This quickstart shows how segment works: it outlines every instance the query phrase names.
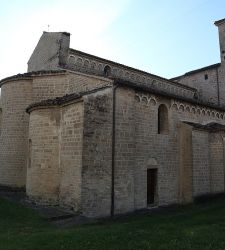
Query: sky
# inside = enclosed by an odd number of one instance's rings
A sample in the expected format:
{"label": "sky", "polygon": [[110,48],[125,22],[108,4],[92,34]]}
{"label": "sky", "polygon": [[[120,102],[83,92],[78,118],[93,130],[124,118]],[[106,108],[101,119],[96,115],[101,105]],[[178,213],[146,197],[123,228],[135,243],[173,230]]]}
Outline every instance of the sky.
{"label": "sky", "polygon": [[65,31],[71,33],[70,47],[79,50],[108,59],[167,78],[171,78],[192,70],[220,62],[218,32],[214,22],[225,17],[225,0],[106,0],[10,0],[0,0],[0,29],[1,33],[0,46],[0,79],[27,71],[27,63],[43,31]]}

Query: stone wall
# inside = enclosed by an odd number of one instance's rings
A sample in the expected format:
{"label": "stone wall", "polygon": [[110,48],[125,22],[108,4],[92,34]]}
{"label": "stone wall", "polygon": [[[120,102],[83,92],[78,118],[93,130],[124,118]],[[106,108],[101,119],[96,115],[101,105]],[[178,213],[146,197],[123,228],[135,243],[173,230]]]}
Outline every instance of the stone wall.
{"label": "stone wall", "polygon": [[[161,98],[148,94],[144,96],[140,93],[133,93],[135,100],[135,144],[136,146],[135,150],[136,154],[135,159],[135,166],[136,170],[135,179],[137,175],[139,177],[135,182],[135,190],[136,188],[135,196],[136,208],[145,208],[147,205],[147,169],[152,167],[150,164],[153,158],[157,163],[156,167],[158,172],[157,183],[158,196],[157,194],[157,205],[164,205],[178,203],[178,142],[171,124],[172,117],[172,113],[170,109],[170,101],[167,99]],[[158,108],[160,104],[165,104],[168,110],[169,123],[168,134],[158,134]]]}
{"label": "stone wall", "polygon": [[181,122],[178,126],[178,130],[179,156],[179,165],[180,165],[178,169],[179,187],[179,196],[180,200],[179,202],[183,204],[192,202],[193,200],[193,149],[192,144],[193,146],[192,133],[192,126],[186,124]]}
{"label": "stone wall", "polygon": [[69,89],[69,93],[73,93],[90,91],[93,90],[107,86],[112,86],[113,80],[102,77],[95,76],[81,73],[69,73],[68,75]]}
{"label": "stone wall", "polygon": [[224,133],[208,133],[207,131],[197,130],[193,130],[193,155],[194,153],[193,162],[193,187],[194,189],[193,196],[198,196],[206,194],[220,193],[224,193],[224,142],[223,144]]}
{"label": "stone wall", "polygon": [[9,83],[4,84],[1,88],[2,115],[2,119],[0,141],[0,184],[15,187],[24,187],[26,182],[26,161],[28,145],[28,129],[29,115],[25,111],[26,107],[31,103],[33,98],[32,93],[32,81],[29,79],[22,79],[24,80],[13,81]]}
{"label": "stone wall", "polygon": [[225,106],[225,59],[221,65],[222,66],[218,68],[218,75],[219,89],[219,93],[220,105]]}
{"label": "stone wall", "polygon": [[209,144],[209,136],[207,131],[195,130],[197,131],[193,131],[193,194],[194,196],[198,196],[211,193],[210,192],[210,187],[211,183],[210,176],[210,162],[209,149],[210,151]]}
{"label": "stone wall", "polygon": [[[137,93],[133,90],[125,88],[118,88],[116,92],[116,131],[115,178],[115,214],[123,213],[147,207],[147,169],[154,168],[158,169],[157,198],[157,205],[173,204],[178,202],[178,145],[177,140],[171,127],[169,128],[170,134],[158,134],[158,108],[159,104],[164,103],[169,109],[170,105],[170,100],[161,98],[151,95],[146,95],[144,99],[142,94]],[[171,120],[171,114],[169,111],[169,116]]]}
{"label": "stone wall", "polygon": [[218,78],[218,73],[217,68],[212,68],[214,69],[209,69],[194,73],[185,75],[178,79],[178,81],[182,84],[187,85],[187,86],[196,88],[198,91],[199,97],[200,99],[210,103],[218,104],[219,101],[218,98],[219,85]]}
{"label": "stone wall", "polygon": [[[156,98],[150,95],[145,97],[150,98],[144,103],[141,102],[141,93],[135,97],[135,92],[133,92],[134,106],[134,120],[135,132],[133,136],[135,143],[135,155],[136,155],[134,163],[134,205],[135,209],[141,209],[147,207],[147,169],[153,167],[158,169],[158,177],[164,174],[158,162],[157,151],[155,154],[153,149],[159,146],[157,145],[152,149],[152,143],[154,143],[154,138],[151,137],[156,136],[158,128],[157,127],[157,123],[152,120],[157,117],[155,108],[156,104]],[[157,189],[162,190],[163,188],[159,180]]]}
{"label": "stone wall", "polygon": [[58,73],[54,74],[55,73],[48,75],[43,74],[39,76],[31,78],[33,79],[33,85],[32,83],[33,91],[33,103],[38,102],[42,100],[51,99],[62,96],[66,94],[70,94],[69,89],[68,75],[65,73]]}
{"label": "stone wall", "polygon": [[78,102],[73,104],[60,107],[52,107],[41,109],[35,109],[30,114],[29,139],[29,158],[27,172],[27,183],[26,187],[28,196],[38,202],[58,205],[78,211],[80,210],[81,196],[81,177],[82,155],[83,131],[83,102]]}
{"label": "stone wall", "polygon": [[[137,209],[146,208],[147,204],[147,168],[155,168],[158,170],[157,197],[157,205],[167,205],[182,202],[192,202],[192,192],[194,196],[214,192],[212,186],[217,185],[216,193],[221,192],[224,184],[223,177],[223,168],[222,164],[223,156],[223,145],[217,141],[209,143],[209,131],[194,130],[190,125],[187,125],[190,129],[189,137],[186,138],[184,132],[180,135],[178,129],[181,121],[191,121],[197,123],[206,124],[210,122],[217,122],[225,124],[224,113],[217,110],[200,106],[177,101],[146,93],[136,92],[133,90],[120,87],[117,92],[116,133],[116,154],[115,177],[115,212],[119,213],[131,211]],[[169,128],[169,134],[158,134],[158,107],[162,104],[166,105],[168,110]],[[190,156],[187,160],[186,153],[190,151]],[[214,138],[218,138],[218,133],[215,133]],[[181,142],[186,144],[186,151],[184,146]],[[212,180],[212,173],[216,181]],[[183,159],[181,150],[184,150]],[[190,143],[186,143],[188,138]],[[192,154],[193,156],[193,166],[192,163]],[[193,178],[192,175],[192,167],[193,169]]]}
{"label": "stone wall", "polygon": [[[112,89],[106,89],[95,93],[83,96],[83,103],[80,99],[66,105],[40,108],[36,107],[30,112],[30,130],[29,130],[31,146],[30,147],[30,161],[31,165],[28,169],[27,182],[27,194],[37,201],[48,202],[72,209],[77,212],[82,212],[83,215],[90,217],[102,217],[110,215],[111,207],[111,171],[112,167],[111,163],[112,149]],[[57,116],[57,120],[54,119],[53,111]],[[47,170],[42,165],[47,166]]]}
{"label": "stone wall", "polygon": [[112,158],[112,89],[107,89],[84,97],[84,121],[83,154],[82,179],[82,210],[84,215],[91,217],[102,217],[110,215],[111,207],[111,190],[112,184],[111,180]]}
{"label": "stone wall", "polygon": [[[203,129],[197,129],[191,124],[187,125],[184,121],[205,124],[212,122],[225,123],[224,112],[213,109],[178,101],[125,87],[118,87],[115,91],[115,133],[114,210],[115,214],[119,214],[129,212],[147,207],[147,169],[157,169],[157,182],[155,204],[161,206],[177,203],[186,203],[191,202],[193,197],[206,194],[223,192],[224,186],[224,178],[223,133],[216,132],[212,133]],[[78,99],[54,108],[43,109],[36,107],[31,113],[30,131],[31,155],[31,166],[28,170],[28,195],[38,198],[42,191],[47,193],[40,196],[52,198],[58,189],[58,200],[55,198],[56,203],[64,207],[70,208],[89,217],[102,217],[109,216],[111,211],[112,177],[112,160],[113,88],[109,88],[83,95],[82,99]],[[158,130],[158,110],[163,103],[168,113],[168,128],[164,134]],[[51,166],[47,169],[53,173],[47,173],[44,177],[39,160],[46,160]],[[48,178],[49,174],[56,179],[42,189],[42,180],[49,183]],[[59,111],[58,123],[54,119],[55,115],[52,115],[52,110]],[[56,147],[54,151],[59,153],[52,158],[52,151],[49,147]],[[36,145],[47,145],[42,151]],[[32,185],[36,185],[32,192]]]}
{"label": "stone wall", "polygon": [[[6,185],[19,186],[25,186],[27,158],[27,192],[29,196],[45,203],[59,204],[90,217],[100,217],[109,216],[111,211],[112,175],[112,143],[113,95],[112,80],[96,76],[91,77],[81,73],[74,73],[63,72],[56,74],[23,77],[23,79],[12,79],[5,82],[2,86],[2,95],[3,119],[1,141],[2,145],[6,145],[10,150],[3,149],[0,153],[2,172],[1,183]],[[190,179],[191,175],[185,157],[182,165],[181,139],[183,135],[179,135],[179,124],[186,121],[204,124],[211,122],[225,124],[224,111],[160,96],[126,87],[119,86],[116,90],[115,107],[115,187],[115,213],[119,214],[147,207],[147,170],[151,168],[157,169],[157,205],[167,205],[182,202],[190,202],[192,190],[195,197],[202,194],[221,192],[224,188],[223,167],[223,146],[222,137],[217,133],[213,136],[206,131],[193,129],[192,137],[193,163],[193,187]],[[62,105],[56,108],[34,108],[30,117],[30,134],[28,138],[28,116],[25,112],[26,107],[32,102],[55,97],[76,91],[92,90],[94,92],[83,93],[83,102],[74,102]],[[168,128],[165,133],[158,133],[158,109],[163,104],[168,113]],[[19,144],[14,144],[17,138]],[[19,166],[18,159],[22,159]],[[23,180],[22,184],[17,180]]]}
{"label": "stone wall", "polygon": [[92,77],[77,73],[59,72],[56,73],[52,72],[49,73],[43,72],[39,74],[26,74],[6,79],[1,82],[2,121],[0,129],[1,129],[0,150],[0,167],[1,171],[0,180],[0,185],[19,186],[25,186],[26,180],[26,165],[28,145],[28,134],[29,116],[26,112],[26,109],[30,104],[51,98],[61,97],[66,94],[99,88],[110,85],[112,81],[101,77]]}
{"label": "stone wall", "polygon": [[209,140],[210,164],[210,177],[211,183],[210,187],[211,189],[211,193],[223,193],[224,191],[224,160],[225,162],[224,155],[224,142],[223,138],[225,138],[225,137],[224,133],[211,133],[209,136]]}
{"label": "stone wall", "polygon": [[129,212],[134,210],[134,195],[135,189],[134,185],[136,176],[135,175],[135,158],[138,157],[138,152],[135,151],[135,125],[134,127],[135,115],[134,104],[135,100],[133,94],[133,90],[125,89],[121,88],[117,88],[116,93],[116,99],[115,106],[116,104],[115,127],[115,142],[116,144],[115,153],[115,212],[116,214]]}
{"label": "stone wall", "polygon": [[199,99],[204,101],[207,103],[211,103],[223,106],[224,108],[225,104],[225,64],[221,64],[220,66],[219,64],[212,67],[207,67],[204,69],[196,70],[196,72],[188,73],[182,76],[177,78],[176,81],[180,82],[182,84],[192,87],[196,88],[198,91]]}
{"label": "stone wall", "polygon": [[112,80],[106,78],[87,75],[80,73],[71,73],[68,72],[64,73],[51,74],[50,76],[45,76],[45,75],[33,78],[33,89],[34,97],[33,102],[37,102],[48,99],[53,99],[57,97],[61,97],[67,94],[76,93],[82,92],[99,88],[110,85],[112,85]]}
{"label": "stone wall", "polygon": [[60,205],[69,208],[73,209],[75,211],[80,211],[81,205],[81,188],[82,180],[81,176],[82,170],[83,143],[83,121],[84,111],[83,102],[80,101],[73,104],[67,105],[62,107],[61,110],[60,138],[59,146],[60,148],[60,180],[59,201]]}
{"label": "stone wall", "polygon": [[60,179],[60,168],[59,164],[60,160],[59,155],[60,151],[59,146],[60,113],[59,109],[51,108],[49,109],[45,109],[35,110],[31,113],[30,117],[29,132],[29,149],[27,173],[26,190],[28,196],[33,199],[42,203],[56,205],[54,204],[58,204],[59,197]]}

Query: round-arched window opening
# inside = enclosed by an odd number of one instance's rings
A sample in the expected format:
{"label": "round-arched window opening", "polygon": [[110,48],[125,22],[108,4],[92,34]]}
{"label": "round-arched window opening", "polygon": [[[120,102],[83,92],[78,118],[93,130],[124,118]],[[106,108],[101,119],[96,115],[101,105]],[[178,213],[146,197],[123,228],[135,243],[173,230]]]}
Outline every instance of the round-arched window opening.
{"label": "round-arched window opening", "polygon": [[168,114],[168,110],[166,106],[167,105],[161,104],[158,109],[158,134],[168,134],[169,132],[169,125]]}
{"label": "round-arched window opening", "polygon": [[111,67],[107,65],[104,67],[104,76],[108,77],[109,76],[111,75]]}

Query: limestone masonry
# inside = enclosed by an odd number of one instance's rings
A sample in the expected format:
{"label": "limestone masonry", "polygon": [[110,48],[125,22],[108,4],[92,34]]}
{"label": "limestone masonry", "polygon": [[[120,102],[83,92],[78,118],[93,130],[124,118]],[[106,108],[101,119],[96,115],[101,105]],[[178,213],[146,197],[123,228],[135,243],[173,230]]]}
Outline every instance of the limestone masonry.
{"label": "limestone masonry", "polygon": [[130,212],[148,207],[190,203],[198,196],[224,193],[225,185],[225,42],[225,19],[214,22],[219,30],[219,35],[221,59],[220,63],[190,72],[172,79],[167,79],[69,48],[70,34],[65,32],[44,32],[28,62],[28,72],[9,77],[0,81],[1,90],[0,109],[0,185],[17,188],[26,188],[26,192],[30,199],[39,203],[59,206],[89,217],[101,217]]}

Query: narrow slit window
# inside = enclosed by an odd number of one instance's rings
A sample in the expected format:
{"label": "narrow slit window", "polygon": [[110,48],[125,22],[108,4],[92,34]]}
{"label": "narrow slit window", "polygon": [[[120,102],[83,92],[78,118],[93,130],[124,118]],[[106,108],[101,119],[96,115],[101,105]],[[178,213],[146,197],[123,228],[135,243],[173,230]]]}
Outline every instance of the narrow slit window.
{"label": "narrow slit window", "polygon": [[208,80],[208,74],[205,74],[204,76],[205,80]]}

